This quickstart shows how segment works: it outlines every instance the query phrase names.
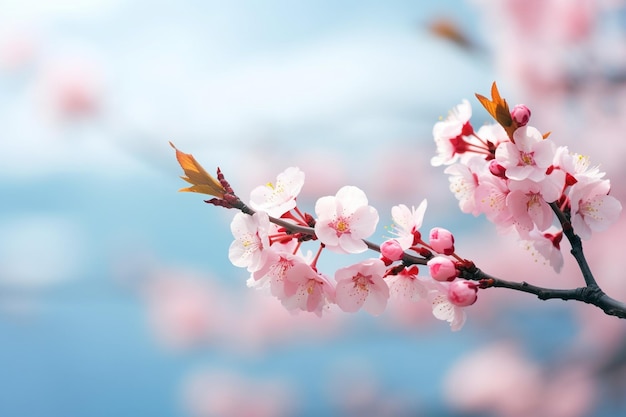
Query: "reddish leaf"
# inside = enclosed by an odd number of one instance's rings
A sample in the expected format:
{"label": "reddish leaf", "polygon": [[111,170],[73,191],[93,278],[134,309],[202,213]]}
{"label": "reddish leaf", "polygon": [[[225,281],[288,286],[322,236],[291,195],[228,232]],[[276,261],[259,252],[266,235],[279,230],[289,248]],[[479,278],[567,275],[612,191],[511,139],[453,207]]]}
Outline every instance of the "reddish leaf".
{"label": "reddish leaf", "polygon": [[226,191],[219,181],[205,171],[203,167],[199,164],[191,154],[187,154],[178,150],[170,141],[170,145],[176,150],[176,157],[186,176],[181,176],[181,178],[191,184],[191,187],[182,188],[178,191],[185,192],[193,192],[205,194],[221,198],[223,198]]}
{"label": "reddish leaf", "polygon": [[493,82],[491,90],[491,101],[486,97],[479,94],[475,95],[483,106],[489,113],[505,130],[510,139],[513,141],[513,133],[518,127],[516,122],[512,119],[507,102],[500,95],[495,82]]}

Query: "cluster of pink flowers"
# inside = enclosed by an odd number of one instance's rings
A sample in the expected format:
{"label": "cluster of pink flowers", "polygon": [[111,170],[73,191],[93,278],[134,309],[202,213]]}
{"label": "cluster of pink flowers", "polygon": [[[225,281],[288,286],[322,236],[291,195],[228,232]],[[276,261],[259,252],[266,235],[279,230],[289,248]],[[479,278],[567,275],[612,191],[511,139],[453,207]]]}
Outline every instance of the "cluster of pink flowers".
{"label": "cluster of pink flowers", "polygon": [[564,232],[552,209],[557,208],[567,219],[580,239],[590,239],[592,231],[601,231],[617,220],[622,207],[619,201],[609,194],[611,182],[603,178],[605,174],[589,164],[588,158],[571,152],[564,146],[558,146],[544,134],[527,124],[532,113],[525,105],[517,105],[510,111],[511,123],[515,128],[510,134],[499,124],[486,125],[475,130],[470,121],[472,110],[469,102],[465,100],[451,111],[447,118],[435,124],[433,132],[438,154],[430,160],[433,166],[447,165],[444,172],[449,174],[450,188],[458,200],[461,211],[475,215],[484,214],[502,233],[512,231],[517,233],[526,247],[533,247],[558,273],[563,265],[563,257],[559,246]]}
{"label": "cluster of pink flowers", "polygon": [[[362,309],[373,315],[379,315],[384,311],[390,298],[403,298],[413,301],[425,300],[430,302],[436,318],[450,322],[453,331],[461,328],[465,321],[463,307],[473,304],[477,298],[478,284],[457,278],[456,262],[463,260],[454,253],[454,238],[450,232],[441,228],[432,228],[428,244],[421,239],[420,229],[427,204],[425,199],[416,209],[401,204],[392,208],[393,236],[380,246],[380,257],[367,259],[339,269],[331,277],[318,270],[318,260],[324,249],[345,255],[365,252],[368,248],[367,238],[373,234],[379,221],[378,211],[368,204],[368,199],[363,191],[353,186],[342,187],[334,196],[321,197],[315,204],[315,216],[301,212],[297,206],[296,199],[304,183],[304,173],[293,166],[277,176],[276,182],[257,187],[251,193],[250,206],[255,212],[251,215],[241,212],[236,214],[230,228],[235,239],[229,249],[229,259],[235,266],[247,268],[251,275],[247,285],[251,287],[267,289],[290,311],[309,311],[319,315],[335,306],[345,312],[356,312]],[[418,265],[405,261],[405,256],[412,252],[429,261],[427,266],[431,276],[418,276]],[[319,240],[317,254],[302,251],[302,243]],[[305,229],[300,233],[297,228],[284,226],[285,222]]]}

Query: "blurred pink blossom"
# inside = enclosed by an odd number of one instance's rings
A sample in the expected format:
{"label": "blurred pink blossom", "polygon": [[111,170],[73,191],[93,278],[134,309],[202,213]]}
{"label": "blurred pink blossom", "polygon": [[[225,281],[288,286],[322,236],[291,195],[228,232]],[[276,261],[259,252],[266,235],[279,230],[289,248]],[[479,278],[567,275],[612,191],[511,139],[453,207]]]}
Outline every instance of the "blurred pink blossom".
{"label": "blurred pink blossom", "polygon": [[209,336],[215,333],[219,325],[220,319],[220,308],[215,297],[215,292],[210,288],[214,286],[207,280],[184,273],[173,271],[163,271],[150,279],[143,286],[142,293],[147,303],[147,309],[149,321],[159,341],[170,348],[179,350],[204,345],[209,342]]}
{"label": "blurred pink blossom", "polygon": [[103,69],[99,67],[97,63],[87,58],[81,57],[57,57],[40,67],[38,78],[35,83],[39,100],[45,114],[53,120],[62,122],[82,119],[96,114],[103,108],[104,82]]}
{"label": "blurred pink blossom", "polygon": [[32,64],[36,57],[40,45],[35,32],[30,28],[18,26],[4,25],[0,30],[0,70],[15,72],[24,69],[27,65]]}
{"label": "blurred pink blossom", "polygon": [[250,377],[244,374],[233,371],[199,371],[188,376],[182,387],[182,399],[184,408],[188,411],[191,417],[272,417],[291,416],[297,406],[297,393],[293,385],[287,380],[278,378],[268,379]]}

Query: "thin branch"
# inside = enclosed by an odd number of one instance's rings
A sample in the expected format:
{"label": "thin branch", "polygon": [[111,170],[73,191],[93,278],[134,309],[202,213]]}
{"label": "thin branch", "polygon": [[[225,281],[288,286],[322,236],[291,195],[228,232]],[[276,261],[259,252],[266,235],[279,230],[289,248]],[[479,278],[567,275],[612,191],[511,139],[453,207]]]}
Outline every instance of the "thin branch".
{"label": "thin branch", "polygon": [[475,267],[461,271],[461,277],[479,282],[481,288],[506,288],[536,295],[540,300],[556,299],[581,301],[595,306],[604,311],[607,315],[611,315],[620,318],[626,318],[626,304],[612,298],[602,291],[598,285],[592,285],[570,289],[557,289],[541,287],[525,282],[514,282],[501,279],[487,274]]}
{"label": "thin branch", "polygon": [[576,260],[582,273],[585,282],[588,287],[597,286],[597,283],[585,258],[580,237],[575,233],[569,218],[563,212],[559,207],[555,201],[549,204],[561,224],[564,233],[571,245],[571,254]]}

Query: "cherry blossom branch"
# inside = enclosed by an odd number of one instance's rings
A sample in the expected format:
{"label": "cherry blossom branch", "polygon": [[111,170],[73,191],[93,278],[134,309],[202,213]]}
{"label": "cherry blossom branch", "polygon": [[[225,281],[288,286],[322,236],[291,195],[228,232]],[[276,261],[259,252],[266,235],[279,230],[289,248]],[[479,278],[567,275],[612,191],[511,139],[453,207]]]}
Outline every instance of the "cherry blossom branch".
{"label": "cherry blossom branch", "polygon": [[[295,224],[280,218],[269,216],[269,221],[284,228],[292,233],[300,233],[316,239],[315,229],[311,227]],[[405,252],[402,257],[402,262],[406,265],[426,265],[427,259],[414,256]],[[252,215],[256,212],[240,200],[234,204],[234,208],[238,209],[244,213],[250,215]],[[363,238],[363,242],[367,245],[368,249],[381,253],[380,245]]]}

